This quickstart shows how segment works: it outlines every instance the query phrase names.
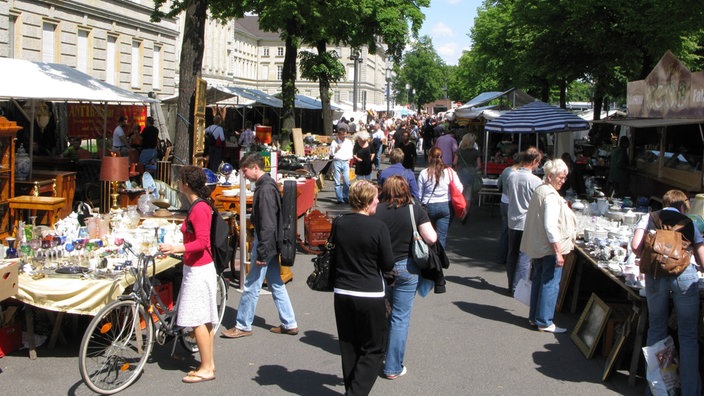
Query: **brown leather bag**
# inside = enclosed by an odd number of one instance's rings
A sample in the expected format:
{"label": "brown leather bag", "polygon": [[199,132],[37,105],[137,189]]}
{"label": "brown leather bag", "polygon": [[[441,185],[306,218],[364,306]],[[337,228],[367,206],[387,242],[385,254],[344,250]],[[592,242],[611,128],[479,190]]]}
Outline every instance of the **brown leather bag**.
{"label": "brown leather bag", "polygon": [[656,226],[656,230],[646,231],[644,246],[640,259],[639,267],[641,272],[656,277],[660,275],[666,276],[677,275],[683,272],[690,263],[690,259],[692,254],[691,248],[691,244],[680,231],[687,223],[690,219],[684,219],[673,226],[663,226],[662,222],[656,212],[650,214]]}

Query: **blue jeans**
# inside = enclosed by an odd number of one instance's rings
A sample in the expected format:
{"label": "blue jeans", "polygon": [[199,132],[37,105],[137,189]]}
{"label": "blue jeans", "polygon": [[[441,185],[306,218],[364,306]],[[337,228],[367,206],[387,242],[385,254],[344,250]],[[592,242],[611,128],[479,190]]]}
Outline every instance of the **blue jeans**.
{"label": "blue jeans", "polygon": [[371,173],[367,175],[356,175],[356,178],[359,180],[366,180],[371,181],[372,179]]}
{"label": "blue jeans", "polygon": [[377,171],[380,171],[381,157],[383,150],[383,145],[380,145],[378,150],[373,161],[373,165],[375,165]]}
{"label": "blue jeans", "polygon": [[556,302],[558,297],[560,281],[562,272],[562,266],[557,266],[557,255],[549,255],[536,259],[532,260],[533,267],[529,319],[537,325],[541,327],[549,327],[553,322]]}
{"label": "blue jeans", "polygon": [[508,249],[508,204],[504,203],[500,203],[501,225],[501,233],[499,239],[499,246],[497,256],[497,260],[498,264],[505,265],[507,257]]}
{"label": "blue jeans", "polygon": [[385,375],[397,375],[401,373],[405,353],[408,331],[413,304],[417,286],[419,279],[418,270],[412,260],[405,259],[396,262],[394,268],[397,273],[394,287],[387,289],[387,293],[391,306],[391,315],[389,321],[389,337],[386,353],[384,370],[383,371]]}
{"label": "blue jeans", "polygon": [[444,249],[446,246],[446,240],[450,222],[451,220],[452,212],[450,208],[450,201],[445,202],[433,203],[426,204],[426,208],[429,218],[437,233],[439,242]]}
{"label": "blue jeans", "polygon": [[257,255],[256,251],[258,242],[255,234],[255,238],[252,247],[250,270],[246,277],[244,286],[237,313],[236,326],[239,330],[251,331],[257,303],[262,285],[265,277],[275,303],[281,323],[285,329],[290,329],[298,327],[296,321],[293,309],[284,283],[280,275],[280,266],[277,256],[271,257],[268,261],[267,265],[261,266],[256,265]]}
{"label": "blue jeans", "polygon": [[512,294],[515,289],[519,279],[528,279],[530,275],[530,267],[531,261],[529,256],[523,252],[520,251],[520,247],[523,231],[521,230],[508,229],[508,251],[506,263],[508,282],[508,286]]}
{"label": "blue jeans", "polygon": [[649,313],[649,327],[647,337],[647,345],[650,346],[663,339],[668,335],[669,302],[671,296],[677,318],[680,363],[679,367],[680,373],[681,395],[701,395],[701,379],[699,373],[699,348],[697,340],[697,330],[700,305],[697,272],[692,264],[687,269],[678,276],[658,276],[654,278],[646,274],[645,286],[646,296]]}
{"label": "blue jeans", "polygon": [[333,160],[333,176],[334,180],[336,197],[338,202],[343,202],[348,199],[350,182],[349,175],[349,164],[347,161],[337,160]]}
{"label": "blue jeans", "polygon": [[151,172],[156,171],[157,153],[157,149],[143,149],[140,154],[139,158],[139,162],[145,164],[145,169]]}

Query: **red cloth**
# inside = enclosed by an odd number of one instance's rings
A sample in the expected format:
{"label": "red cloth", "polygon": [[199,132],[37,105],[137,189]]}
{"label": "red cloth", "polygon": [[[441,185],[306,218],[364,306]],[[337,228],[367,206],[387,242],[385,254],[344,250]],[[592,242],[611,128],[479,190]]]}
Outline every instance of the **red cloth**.
{"label": "red cloth", "polygon": [[210,233],[212,217],[212,209],[207,203],[202,201],[197,203],[191,210],[186,221],[182,222],[181,229],[183,236],[185,251],[183,255],[184,259],[184,265],[193,266],[201,266],[214,262],[210,250]]}

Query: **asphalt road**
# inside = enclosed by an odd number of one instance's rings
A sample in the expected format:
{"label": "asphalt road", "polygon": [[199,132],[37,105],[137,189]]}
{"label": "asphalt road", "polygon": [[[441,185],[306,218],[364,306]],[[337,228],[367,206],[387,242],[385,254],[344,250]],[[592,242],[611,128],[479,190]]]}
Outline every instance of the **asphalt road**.
{"label": "asphalt road", "polygon": [[[416,298],[410,329],[405,363],[409,373],[393,381],[379,378],[371,394],[376,395],[576,395],[644,394],[645,381],[639,378],[636,388],[628,387],[625,371],[618,371],[605,383],[601,382],[605,359],[598,351],[592,359],[586,359],[569,337],[569,333],[557,335],[537,332],[528,327],[526,306],[504,294],[506,278],[503,268],[494,263],[499,218],[497,207],[486,206],[475,209],[467,225],[453,223],[450,229],[447,248],[452,265],[446,272],[448,293]],[[271,334],[268,329],[280,323],[270,295],[262,295],[259,301],[253,336],[241,339],[216,338],[217,380],[199,384],[182,384],[181,379],[189,369],[195,367],[198,355],[190,356],[177,344],[177,358],[170,357],[171,344],[156,347],[140,379],[122,394],[129,395],[174,395],[182,393],[219,395],[278,395],[289,394],[312,395],[331,395],[344,393],[331,294],[314,292],[305,286],[305,279],[312,269],[311,255],[298,253],[293,270],[295,279],[287,285],[301,331],[297,336]],[[45,345],[38,349],[39,359],[28,360],[26,349],[0,359],[0,387],[5,395],[83,395],[93,393],[83,384],[78,371],[77,352],[86,318],[78,319],[78,335],[72,335],[70,318],[65,324],[68,342],[48,351]],[[333,215],[348,208],[335,204],[332,182],[328,181],[318,197],[318,208]],[[240,295],[231,287],[224,324],[228,327],[233,326]],[[578,319],[577,315],[559,313],[556,318],[556,324],[572,329]]]}

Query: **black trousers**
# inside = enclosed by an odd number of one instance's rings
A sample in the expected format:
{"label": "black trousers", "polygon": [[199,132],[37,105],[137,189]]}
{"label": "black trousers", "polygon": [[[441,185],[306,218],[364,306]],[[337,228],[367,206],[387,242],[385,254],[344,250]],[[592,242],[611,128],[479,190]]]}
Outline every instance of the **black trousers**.
{"label": "black trousers", "polygon": [[388,323],[384,298],[366,298],[335,294],[334,299],[334,304],[342,364],[344,382],[347,395],[368,395],[372,388],[382,367],[388,335]]}

